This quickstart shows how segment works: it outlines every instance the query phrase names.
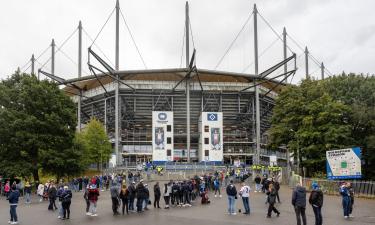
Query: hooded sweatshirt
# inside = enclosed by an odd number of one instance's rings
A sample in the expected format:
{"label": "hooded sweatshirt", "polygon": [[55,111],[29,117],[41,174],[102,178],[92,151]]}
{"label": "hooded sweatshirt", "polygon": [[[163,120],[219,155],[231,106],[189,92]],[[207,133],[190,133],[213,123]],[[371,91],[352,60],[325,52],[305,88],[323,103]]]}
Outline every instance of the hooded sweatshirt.
{"label": "hooded sweatshirt", "polygon": [[305,188],[301,186],[297,186],[293,192],[292,199],[292,205],[296,207],[301,207],[305,208],[306,206],[306,190]]}

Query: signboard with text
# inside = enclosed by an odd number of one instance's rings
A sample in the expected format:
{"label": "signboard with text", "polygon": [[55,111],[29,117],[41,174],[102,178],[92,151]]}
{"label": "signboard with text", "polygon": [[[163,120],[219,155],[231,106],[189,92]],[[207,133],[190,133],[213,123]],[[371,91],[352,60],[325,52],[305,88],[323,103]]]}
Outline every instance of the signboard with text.
{"label": "signboard with text", "polygon": [[328,179],[358,179],[362,178],[361,167],[361,149],[358,147],[351,148],[337,150],[327,151],[326,156],[327,164],[326,162],[327,176]]}

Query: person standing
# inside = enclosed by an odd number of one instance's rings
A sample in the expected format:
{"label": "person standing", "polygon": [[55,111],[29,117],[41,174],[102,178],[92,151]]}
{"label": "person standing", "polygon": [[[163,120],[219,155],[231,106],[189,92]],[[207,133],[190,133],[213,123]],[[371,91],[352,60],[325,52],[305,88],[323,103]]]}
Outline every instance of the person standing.
{"label": "person standing", "polygon": [[137,206],[137,212],[140,213],[142,212],[143,202],[145,198],[145,188],[143,182],[143,180],[141,179],[136,188]]}
{"label": "person standing", "polygon": [[40,199],[39,198],[39,202],[42,202],[43,200],[44,189],[44,185],[41,183],[40,182],[37,189],[37,193]]}
{"label": "person standing", "polygon": [[110,191],[112,202],[112,207],[113,215],[118,215],[119,213],[118,214],[119,200],[119,188],[117,184],[117,181],[114,181],[112,187],[111,185]]}
{"label": "person standing", "polygon": [[57,190],[55,185],[52,181],[48,190],[48,194],[49,202],[48,210],[56,210],[57,208],[55,201],[56,201],[57,194]]}
{"label": "person standing", "polygon": [[215,192],[214,195],[216,199],[217,195],[217,191],[218,192],[220,199],[222,196],[220,190],[220,184],[219,179],[217,176],[214,181],[214,188]]}
{"label": "person standing", "polygon": [[91,184],[89,188],[88,198],[90,202],[90,207],[89,212],[85,215],[96,216],[97,216],[97,209],[96,211],[97,206],[98,196],[100,195],[99,191],[96,186],[95,184]]}
{"label": "person standing", "polygon": [[276,191],[276,196],[278,203],[281,203],[279,195],[280,185],[281,184],[277,181],[279,180],[275,180],[274,182],[274,186]]}
{"label": "person standing", "polygon": [[125,208],[126,210],[127,215],[129,213],[128,208],[129,203],[128,202],[129,192],[126,185],[124,183],[120,192],[120,198],[122,201],[122,214],[123,216],[125,212]]}
{"label": "person standing", "polygon": [[143,207],[144,210],[148,210],[148,207],[147,207],[150,202],[151,205],[150,199],[149,201],[150,195],[148,187],[148,186],[147,182],[144,186],[144,192],[145,196],[144,200]]}
{"label": "person standing", "polygon": [[259,175],[257,174],[254,180],[255,184],[255,191],[253,192],[261,192],[261,179]]}
{"label": "person standing", "polygon": [[305,212],[306,208],[306,189],[299,184],[297,184],[297,185],[293,192],[292,197],[292,204],[294,207],[296,215],[297,225],[301,225],[301,216],[302,218],[303,225],[306,225],[306,216]]}
{"label": "person standing", "polygon": [[266,192],[267,196],[267,202],[269,205],[267,214],[267,218],[271,218],[271,215],[272,211],[277,214],[277,217],[279,217],[280,213],[275,207],[276,199],[276,191],[273,185],[274,184],[269,184],[268,188]]}
{"label": "person standing", "polygon": [[171,197],[172,187],[172,182],[170,182],[167,184],[168,183],[164,184],[164,193],[163,195],[165,203],[165,209],[169,209],[170,197]]}
{"label": "person standing", "polygon": [[239,193],[242,198],[243,203],[245,210],[246,211],[242,214],[250,214],[249,197],[251,189],[250,187],[243,182],[242,182],[240,191],[239,192]]}
{"label": "person standing", "polygon": [[64,186],[63,189],[64,189],[62,195],[62,201],[63,215],[62,219],[64,220],[66,219],[70,219],[70,209],[72,194],[71,190],[69,190],[68,186]]}
{"label": "person standing", "polygon": [[[134,206],[134,202],[136,195],[135,183],[136,182],[132,181],[128,188],[129,196],[129,209],[131,212],[135,212]],[[130,178],[133,179],[133,176]]]}
{"label": "person standing", "polygon": [[84,194],[83,198],[85,199],[86,205],[86,214],[90,213],[89,212],[90,204],[90,202],[88,198],[89,188],[85,187],[84,190]]}
{"label": "person standing", "polygon": [[32,189],[30,184],[28,180],[25,185],[24,192],[25,190],[25,202],[26,204],[30,204],[31,202],[31,194],[32,190],[30,189]]}
{"label": "person standing", "polygon": [[236,215],[235,208],[235,199],[237,199],[237,192],[236,188],[233,183],[233,180],[230,180],[230,184],[227,186],[226,191],[228,198],[228,213],[231,215]]}
{"label": "person standing", "polygon": [[6,197],[8,197],[11,191],[10,182],[8,179],[4,187],[4,192]]}
{"label": "person standing", "polygon": [[321,211],[323,204],[323,193],[320,189],[318,184],[314,182],[312,185],[312,192],[310,193],[309,202],[312,206],[315,217],[315,225],[322,225],[323,223]]}
{"label": "person standing", "polygon": [[350,200],[349,213],[349,217],[351,218],[355,217],[352,214],[354,202],[354,190],[352,184],[353,183],[348,183],[348,185],[350,196]]}
{"label": "person standing", "polygon": [[340,193],[342,197],[342,203],[344,215],[344,218],[347,219],[349,218],[349,215],[351,202],[349,188],[347,187],[349,187],[347,183],[344,183],[340,188]]}
{"label": "person standing", "polygon": [[10,207],[10,220],[7,222],[10,224],[18,224],[18,219],[16,210],[18,203],[20,195],[20,192],[17,190],[16,185],[12,185],[11,189],[8,193],[7,200],[9,201]]}
{"label": "person standing", "polygon": [[161,192],[159,184],[159,182],[156,182],[156,183],[153,188],[154,190],[154,208],[160,208],[159,204],[160,202]]}

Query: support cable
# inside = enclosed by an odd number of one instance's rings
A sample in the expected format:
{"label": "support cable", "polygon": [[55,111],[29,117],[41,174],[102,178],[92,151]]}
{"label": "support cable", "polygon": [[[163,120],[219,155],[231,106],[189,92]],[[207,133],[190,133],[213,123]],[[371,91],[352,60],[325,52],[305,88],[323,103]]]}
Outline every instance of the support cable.
{"label": "support cable", "polygon": [[113,14],[116,8],[117,7],[114,7],[110,14],[103,25],[98,33],[94,39],[91,45],[90,44],[90,48],[95,42],[103,30],[106,25]]}
{"label": "support cable", "polygon": [[242,32],[245,28],[246,26],[250,21],[252,17],[253,13],[251,13],[247,19],[238,33],[235,37],[234,39],[229,46],[222,57],[221,57],[219,61],[216,65],[214,69],[216,70],[222,62],[225,57],[233,46],[236,41]]}
{"label": "support cable", "polygon": [[85,29],[84,27],[83,29],[82,29],[87,37],[92,41],[93,41],[94,45],[106,59],[111,65],[113,68],[114,66],[114,65],[109,58],[96,43],[95,44],[93,39],[88,33]]}
{"label": "support cable", "polygon": [[146,70],[147,68],[147,66],[141,53],[136,43],[132,33],[127,23],[126,22],[125,18],[121,9],[120,7],[120,13],[122,18],[129,33],[133,43],[143,64]]}
{"label": "support cable", "polygon": [[189,24],[190,30],[190,34],[192,38],[193,49],[196,49],[194,39],[192,28],[190,18],[189,16]]}
{"label": "support cable", "polygon": [[185,39],[186,28],[184,25],[183,39],[181,51],[180,64],[179,68],[182,68],[183,56],[184,51]]}

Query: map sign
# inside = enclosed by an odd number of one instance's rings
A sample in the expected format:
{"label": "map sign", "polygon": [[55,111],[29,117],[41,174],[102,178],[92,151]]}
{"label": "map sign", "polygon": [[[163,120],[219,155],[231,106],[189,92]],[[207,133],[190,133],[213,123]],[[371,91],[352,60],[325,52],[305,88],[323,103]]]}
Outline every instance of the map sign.
{"label": "map sign", "polygon": [[358,146],[353,148],[344,149],[328,151],[326,152],[327,166],[327,179],[357,179],[362,178],[361,167],[361,150]]}

